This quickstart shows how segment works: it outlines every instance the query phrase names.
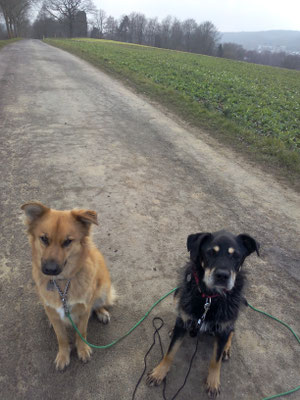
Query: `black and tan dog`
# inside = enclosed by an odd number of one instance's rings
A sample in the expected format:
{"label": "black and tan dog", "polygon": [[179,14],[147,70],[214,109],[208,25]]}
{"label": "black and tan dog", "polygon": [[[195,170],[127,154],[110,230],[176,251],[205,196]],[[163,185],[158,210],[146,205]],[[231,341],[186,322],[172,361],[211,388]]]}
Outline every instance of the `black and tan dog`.
{"label": "black and tan dog", "polygon": [[162,382],[169,370],[173,360],[186,332],[196,326],[198,321],[204,313],[204,305],[207,300],[211,302],[210,308],[202,325],[200,331],[214,334],[216,338],[212,357],[206,382],[207,390],[210,397],[215,398],[220,392],[220,371],[222,359],[227,360],[230,356],[230,351],[235,322],[238,316],[239,308],[244,299],[242,292],[245,278],[241,267],[246,257],[255,251],[259,254],[259,245],[253,238],[246,234],[235,236],[227,231],[220,231],[215,233],[199,233],[190,235],[187,240],[187,248],[190,253],[190,261],[186,267],[183,279],[175,295],[178,301],[178,314],[172,336],[171,342],[167,353],[159,364],[148,376],[147,381],[149,385],[157,385]]}

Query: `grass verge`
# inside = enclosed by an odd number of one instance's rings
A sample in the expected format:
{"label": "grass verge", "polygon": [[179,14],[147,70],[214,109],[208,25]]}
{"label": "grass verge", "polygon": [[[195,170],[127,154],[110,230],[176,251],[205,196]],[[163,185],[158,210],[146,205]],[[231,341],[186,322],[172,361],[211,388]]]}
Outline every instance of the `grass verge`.
{"label": "grass verge", "polygon": [[12,43],[17,41],[22,39],[20,38],[16,38],[12,39],[0,40],[0,50],[5,46]]}

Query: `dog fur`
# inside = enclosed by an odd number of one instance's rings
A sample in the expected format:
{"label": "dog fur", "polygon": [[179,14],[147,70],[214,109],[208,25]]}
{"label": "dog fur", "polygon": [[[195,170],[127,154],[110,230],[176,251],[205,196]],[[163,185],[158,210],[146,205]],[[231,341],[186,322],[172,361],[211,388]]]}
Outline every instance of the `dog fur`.
{"label": "dog fur", "polygon": [[251,236],[244,234],[236,236],[229,232],[220,231],[213,233],[199,233],[190,235],[187,240],[187,248],[190,253],[190,260],[186,267],[178,289],[175,295],[177,302],[177,317],[168,351],[160,363],[148,376],[147,381],[148,385],[158,385],[163,381],[170,368],[175,355],[187,331],[194,337],[197,333],[197,322],[202,316],[204,312],[204,305],[207,297],[211,295],[211,306],[199,331],[213,334],[216,339],[206,382],[206,386],[209,397],[214,398],[220,393],[220,377],[221,361],[230,359],[230,352],[235,322],[238,316],[240,306],[245,300],[242,293],[245,277],[241,267],[246,257],[255,251],[259,254],[259,245]]}
{"label": "dog fur", "polygon": [[[62,291],[70,278],[70,284],[67,296],[67,303],[73,320],[77,325],[80,332],[85,339],[87,335],[87,326],[90,314],[94,310],[99,320],[106,324],[111,319],[106,307],[113,304],[115,296],[114,290],[111,284],[110,275],[102,255],[94,245],[90,236],[91,224],[98,224],[96,211],[77,209],[66,211],[60,211],[49,208],[38,202],[28,202],[21,207],[25,213],[27,221],[29,238],[32,250],[32,272],[39,296],[44,306],[45,311],[56,334],[58,343],[58,352],[55,360],[56,368],[62,371],[70,362],[70,347],[66,328],[70,321],[65,314],[61,299],[58,292],[51,282],[54,278]],[[92,351],[90,347],[82,341],[77,334],[75,343],[79,359],[85,362],[89,360]]]}

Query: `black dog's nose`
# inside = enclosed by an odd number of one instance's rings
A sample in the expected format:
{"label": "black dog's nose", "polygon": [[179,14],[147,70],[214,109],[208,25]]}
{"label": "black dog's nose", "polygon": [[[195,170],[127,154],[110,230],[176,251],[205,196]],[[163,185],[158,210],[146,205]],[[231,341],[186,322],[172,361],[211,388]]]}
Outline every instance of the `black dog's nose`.
{"label": "black dog's nose", "polygon": [[227,270],[223,269],[219,269],[217,270],[216,270],[215,274],[215,278],[219,281],[225,281],[229,278],[230,274],[231,273]]}
{"label": "black dog's nose", "polygon": [[47,275],[58,275],[61,271],[59,264],[54,260],[47,260],[42,262],[42,272]]}

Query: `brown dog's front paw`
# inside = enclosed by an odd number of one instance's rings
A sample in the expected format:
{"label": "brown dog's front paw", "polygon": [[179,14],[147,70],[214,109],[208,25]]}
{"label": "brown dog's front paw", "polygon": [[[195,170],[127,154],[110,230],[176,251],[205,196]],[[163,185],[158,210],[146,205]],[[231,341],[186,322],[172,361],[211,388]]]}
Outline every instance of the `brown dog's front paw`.
{"label": "brown dog's front paw", "polygon": [[58,370],[62,370],[69,365],[70,361],[70,351],[68,350],[60,350],[57,355],[55,361],[56,369]]}
{"label": "brown dog's front paw", "polygon": [[98,320],[104,324],[108,324],[110,321],[110,314],[106,309],[102,308],[98,310],[96,310],[96,313]]}
{"label": "brown dog's front paw", "polygon": [[213,376],[208,376],[206,383],[206,389],[209,397],[213,399],[215,399],[220,393],[220,382],[218,378],[216,376],[212,375]]}
{"label": "brown dog's front paw", "polygon": [[82,344],[78,345],[77,346],[77,350],[78,358],[84,362],[87,362],[91,358],[92,350],[88,345],[82,342]]}

